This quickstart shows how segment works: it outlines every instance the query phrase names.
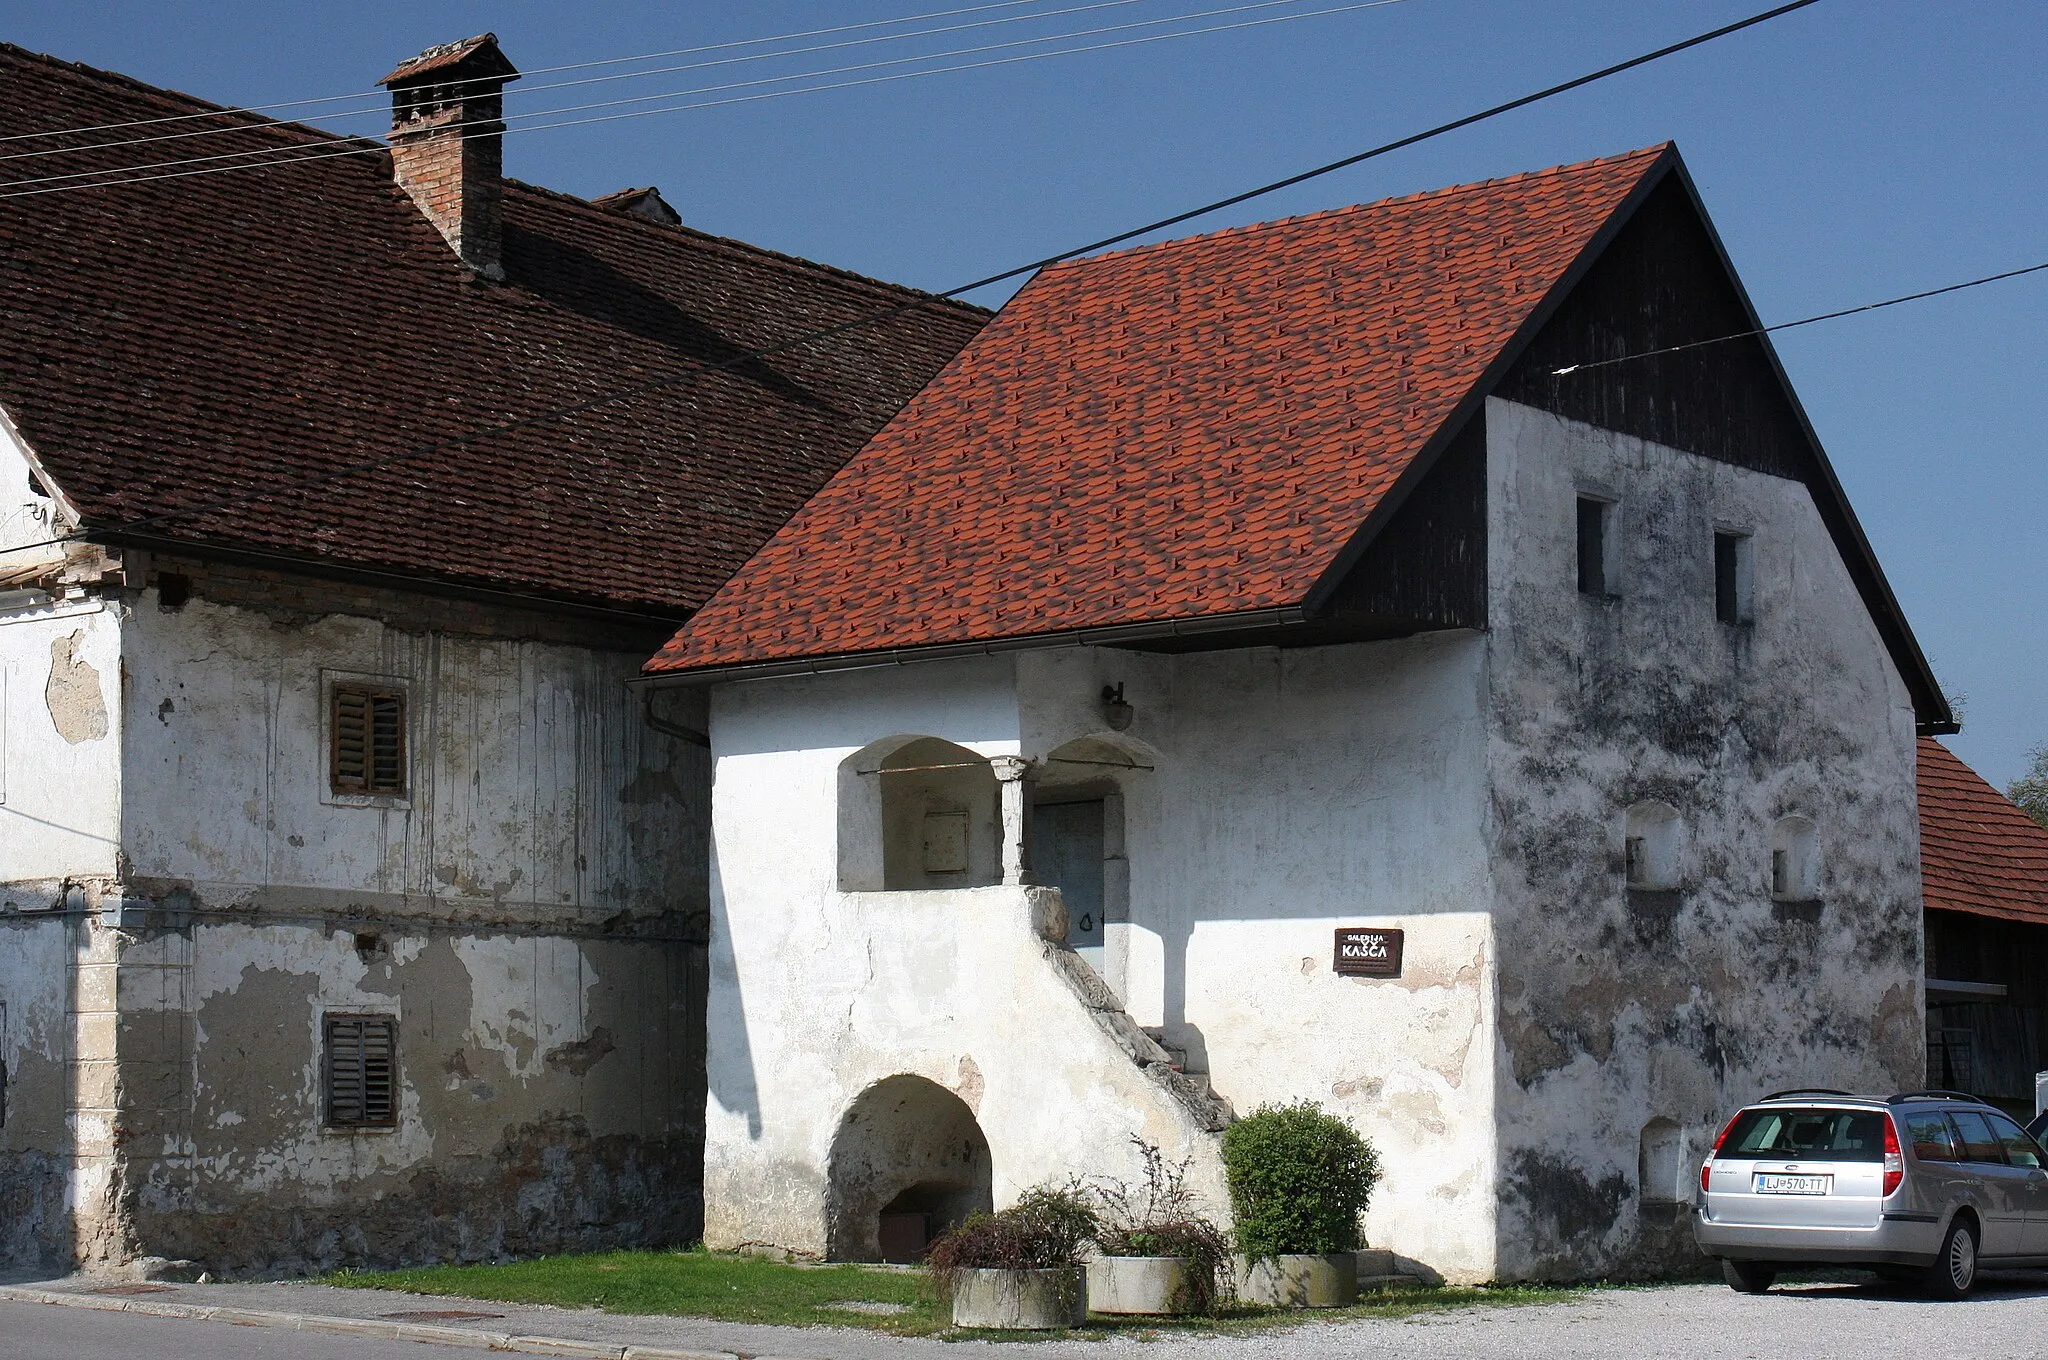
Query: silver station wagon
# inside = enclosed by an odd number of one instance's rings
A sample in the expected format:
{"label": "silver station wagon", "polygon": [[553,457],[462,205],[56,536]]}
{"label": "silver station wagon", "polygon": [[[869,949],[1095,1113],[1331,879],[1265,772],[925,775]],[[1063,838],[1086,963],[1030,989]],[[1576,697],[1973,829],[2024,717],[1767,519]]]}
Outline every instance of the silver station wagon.
{"label": "silver station wagon", "polygon": [[1946,1091],[1909,1092],[1878,1101],[1828,1089],[1778,1092],[1734,1115],[1703,1164],[1695,1215],[1695,1239],[1706,1254],[1720,1259],[1726,1282],[1740,1292],[1767,1291],[1780,1270],[1805,1264],[1869,1267],[1890,1278],[1912,1279],[1938,1298],[1959,1299],[1971,1290],[1979,1267],[2048,1266],[2048,1156],[2016,1121],[1970,1095]]}

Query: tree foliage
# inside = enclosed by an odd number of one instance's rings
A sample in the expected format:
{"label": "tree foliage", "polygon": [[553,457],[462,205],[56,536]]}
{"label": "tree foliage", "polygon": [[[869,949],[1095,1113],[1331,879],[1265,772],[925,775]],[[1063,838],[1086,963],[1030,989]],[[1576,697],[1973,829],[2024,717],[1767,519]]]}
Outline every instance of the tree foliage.
{"label": "tree foliage", "polygon": [[1239,1249],[1254,1260],[1285,1254],[1323,1254],[1355,1250],[1361,1246],[1360,1218],[1381,1175],[1376,1150],[1343,1119],[1324,1112],[1313,1100],[1293,1104],[1264,1106],[1225,1130],[1222,1148]]}
{"label": "tree foliage", "polygon": [[2011,784],[2007,790],[2009,798],[2037,823],[2048,829],[2048,746],[2037,746],[2031,753],[2031,765],[2028,773]]}

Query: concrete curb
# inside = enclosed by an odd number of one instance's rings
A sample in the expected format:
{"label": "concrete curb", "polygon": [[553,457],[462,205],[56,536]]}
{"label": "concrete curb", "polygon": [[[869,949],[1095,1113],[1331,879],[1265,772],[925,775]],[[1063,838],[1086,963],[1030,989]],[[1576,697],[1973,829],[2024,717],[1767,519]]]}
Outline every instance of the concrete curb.
{"label": "concrete curb", "polygon": [[285,1330],[359,1336],[505,1352],[595,1360],[741,1360],[732,1352],[665,1349],[529,1335],[496,1333],[455,1327],[374,1319],[358,1319],[266,1311],[226,1306],[187,1305],[128,1297],[101,1296],[0,1285],[0,1301],[41,1304]]}

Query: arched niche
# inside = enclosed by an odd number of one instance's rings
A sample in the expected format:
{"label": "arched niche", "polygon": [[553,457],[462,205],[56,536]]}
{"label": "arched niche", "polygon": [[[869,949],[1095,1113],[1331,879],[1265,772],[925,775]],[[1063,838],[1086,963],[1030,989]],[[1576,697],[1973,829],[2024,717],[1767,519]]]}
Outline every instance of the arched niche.
{"label": "arched niche", "polygon": [[1666,803],[1645,800],[1629,808],[1625,818],[1624,840],[1626,884],[1631,890],[1666,891],[1680,887],[1683,852],[1683,825],[1677,811]]}
{"label": "arched niche", "polygon": [[988,886],[1001,881],[1000,820],[997,780],[987,759],[968,749],[936,737],[901,734],[872,743],[841,762],[838,783],[838,886],[845,891],[909,890]]}
{"label": "arched niche", "polygon": [[1684,1145],[1681,1127],[1673,1120],[1659,1116],[1648,1121],[1639,1132],[1639,1159],[1638,1174],[1639,1202],[1644,1205],[1674,1204],[1688,1197],[1689,1185],[1684,1183]]}
{"label": "arched niche", "polygon": [[827,1168],[827,1256],[833,1260],[921,1260],[923,1246],[974,1212],[992,1208],[992,1161],[989,1146],[971,1110],[958,1096],[922,1076],[896,1075],[869,1086],[849,1105],[833,1137]]}
{"label": "arched niche", "polygon": [[1806,817],[1794,815],[1778,819],[1773,828],[1771,862],[1771,888],[1773,899],[1784,902],[1811,902],[1819,899],[1820,867],[1815,823]]}

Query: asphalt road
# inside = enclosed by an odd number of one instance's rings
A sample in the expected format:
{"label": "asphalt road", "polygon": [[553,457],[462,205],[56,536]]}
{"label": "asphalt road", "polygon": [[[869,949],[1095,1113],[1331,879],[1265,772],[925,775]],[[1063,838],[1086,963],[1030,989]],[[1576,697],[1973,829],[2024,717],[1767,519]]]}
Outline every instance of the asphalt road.
{"label": "asphalt road", "polygon": [[[1317,1324],[1241,1337],[1039,1343],[1022,1346],[901,1340],[858,1331],[751,1328],[745,1352],[822,1360],[869,1360],[1002,1354],[1021,1360],[1194,1357],[1198,1360],[1332,1360],[1397,1356],[1405,1360],[1504,1360],[1554,1356],[1585,1360],[1693,1360],[1867,1360],[1876,1355],[2012,1360],[2048,1356],[2048,1278],[2033,1273],[1989,1278],[1978,1295],[1959,1304],[1934,1303],[1906,1292],[1866,1285],[1820,1284],[1781,1288],[1764,1297],[1743,1297],[1716,1285],[1594,1291],[1581,1302],[1427,1314],[1403,1320]],[[452,1348],[0,1301],[0,1360],[428,1360],[474,1353]],[[595,1315],[557,1312],[557,1336],[584,1334],[572,1321]],[[713,1336],[663,1338],[668,1345],[716,1345]],[[606,1317],[607,1332],[624,1321]]]}
{"label": "asphalt road", "polygon": [[437,1354],[452,1360],[479,1353],[448,1347],[423,1348],[420,1344],[257,1329],[222,1323],[203,1322],[0,1301],[0,1360],[431,1360]]}

